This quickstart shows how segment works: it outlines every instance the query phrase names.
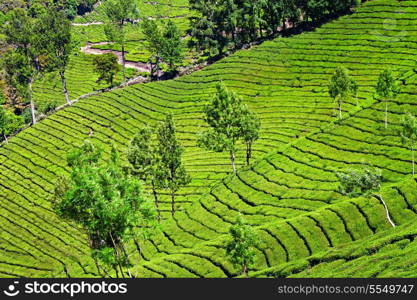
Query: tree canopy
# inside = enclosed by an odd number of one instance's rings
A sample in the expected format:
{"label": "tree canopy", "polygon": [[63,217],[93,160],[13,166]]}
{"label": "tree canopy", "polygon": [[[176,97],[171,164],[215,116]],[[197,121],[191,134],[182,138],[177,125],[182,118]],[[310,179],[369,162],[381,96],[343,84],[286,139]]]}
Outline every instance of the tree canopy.
{"label": "tree canopy", "polygon": [[118,267],[123,277],[123,268],[130,265],[127,253],[124,246],[125,242],[139,234],[147,235],[153,226],[153,222],[156,218],[154,208],[143,195],[141,183],[137,178],[127,174],[122,169],[118,152],[114,146],[112,147],[109,160],[104,160],[102,147],[87,141],[80,147],[68,152],[67,163],[71,169],[69,177],[60,177],[57,183],[54,196],[54,206],[59,216],[77,223],[83,226],[89,238],[93,257],[105,264],[114,268]]}
{"label": "tree canopy", "polygon": [[304,15],[304,21],[310,20],[317,21],[328,15],[335,14],[348,10],[352,5],[352,0],[236,0],[190,0],[190,7],[194,12],[190,18],[191,28],[189,32],[192,38],[190,45],[198,51],[206,52],[212,56],[221,55],[229,48],[234,48],[239,47],[246,43],[254,41],[260,36],[276,34],[279,29],[286,29],[287,24],[294,26],[301,22],[301,16]]}
{"label": "tree canopy", "polygon": [[246,143],[247,149],[247,160],[248,164],[251,156],[252,146],[253,142],[259,137],[260,122],[256,115],[248,110],[247,106],[242,103],[242,99],[235,93],[227,89],[223,82],[219,82],[216,87],[217,92],[212,97],[211,101],[204,107],[205,120],[210,127],[209,129],[201,133],[198,139],[198,145],[208,150],[218,152],[229,151],[233,171],[236,172],[235,161],[238,141],[242,140]]}
{"label": "tree canopy", "polygon": [[391,70],[389,69],[384,69],[386,70],[382,71],[379,77],[376,87],[376,92],[378,96],[382,98],[385,102],[385,128],[387,128],[388,124],[388,101],[390,100],[394,100],[400,91],[400,88],[393,75]]}
{"label": "tree canopy", "polygon": [[226,246],[226,253],[230,260],[235,266],[239,266],[242,270],[242,274],[246,276],[248,275],[248,269],[255,261],[256,254],[255,247],[259,245],[260,242],[258,237],[255,232],[250,225],[246,224],[246,222],[242,216],[238,215],[234,224],[230,227],[229,231],[230,239]]}
{"label": "tree canopy", "polygon": [[119,72],[120,68],[119,64],[118,63],[118,59],[116,55],[112,53],[107,53],[105,54],[99,55],[94,57],[93,62],[94,67],[95,71],[99,76],[97,80],[97,82],[99,82],[103,80],[105,81],[112,86],[114,82],[114,78],[117,73]]}
{"label": "tree canopy", "polygon": [[126,36],[125,27],[128,21],[132,21],[139,16],[139,12],[136,0],[107,0],[103,5],[105,14],[107,18],[106,26],[104,27],[106,36],[108,37],[110,41],[120,44],[121,47],[122,59],[123,83],[126,81],[125,52],[125,44]]}
{"label": "tree canopy", "polygon": [[172,114],[167,114],[165,120],[159,124],[157,131],[157,146],[156,151],[159,158],[160,159],[159,170],[161,186],[169,190],[171,197],[171,212],[173,216],[175,212],[175,194],[181,186],[185,186],[191,182],[191,178],[186,171],[182,161],[183,148],[179,143],[176,137],[176,130]]}
{"label": "tree canopy", "polygon": [[355,80],[349,75],[349,71],[344,67],[338,67],[335,71],[330,80],[328,90],[329,90],[329,94],[333,99],[337,99],[338,103],[339,113],[339,119],[342,119],[342,105],[343,101],[347,100],[349,96],[356,95],[358,90],[358,86]]}

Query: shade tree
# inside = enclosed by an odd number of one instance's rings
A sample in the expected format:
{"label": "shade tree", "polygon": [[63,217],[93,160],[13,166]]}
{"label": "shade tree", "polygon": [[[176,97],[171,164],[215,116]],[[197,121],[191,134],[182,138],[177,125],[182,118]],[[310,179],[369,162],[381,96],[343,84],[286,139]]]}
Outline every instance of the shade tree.
{"label": "shade tree", "polygon": [[126,82],[126,63],[125,54],[126,32],[126,28],[125,28],[129,21],[133,20],[139,16],[139,12],[136,0],[107,0],[103,5],[104,12],[107,18],[107,20],[104,29],[105,33],[109,40],[116,43],[120,45],[121,49],[122,63],[123,78],[123,82]]}
{"label": "shade tree", "polygon": [[124,172],[122,167],[117,149],[112,145],[109,159],[105,160],[101,146],[85,141],[82,146],[69,151],[67,158],[67,164],[70,169],[70,176],[61,176],[57,181],[53,198],[54,208],[60,217],[79,224],[87,234],[92,255],[100,269],[106,272],[107,267],[113,267],[118,275],[119,271],[121,276],[125,277],[124,269],[127,268],[129,277],[133,277],[129,269],[131,265],[125,244],[137,236],[147,236],[155,227],[156,216],[154,208],[143,194],[141,183],[139,179]]}
{"label": "shade tree", "polygon": [[331,98],[338,102],[339,119],[342,119],[342,103],[347,100],[351,96],[356,95],[358,90],[358,86],[355,80],[349,75],[349,71],[344,67],[338,67],[335,71],[330,80],[328,88],[328,91]]}
{"label": "shade tree", "polygon": [[145,37],[145,47],[150,53],[149,61],[151,65],[151,75],[156,74],[158,80],[160,76],[160,71],[164,62],[168,66],[168,71],[176,71],[177,67],[184,61],[184,49],[181,33],[175,23],[170,20],[166,23],[151,19],[143,20],[142,27],[142,31]]}
{"label": "shade tree", "polygon": [[169,192],[171,197],[171,213],[173,217],[175,213],[175,200],[176,192],[183,186],[187,185],[191,182],[191,178],[186,171],[182,161],[183,148],[178,141],[176,135],[176,130],[172,113],[166,115],[165,121],[159,123],[157,130],[157,142],[156,151],[159,161],[158,167],[159,169],[159,181],[162,187],[170,191]]}
{"label": "shade tree", "polygon": [[151,186],[159,221],[161,217],[158,198],[157,189],[163,187],[163,182],[164,174],[161,173],[160,163],[161,163],[156,149],[156,145],[152,143],[153,141],[152,134],[153,136],[153,130],[146,126],[139,129],[136,134],[130,142],[127,151],[127,158],[130,165],[130,170],[131,174],[137,177],[144,182]]}
{"label": "shade tree", "polygon": [[6,75],[5,78],[8,85],[13,87],[18,95],[25,100],[30,107],[32,124],[36,124],[37,121],[34,101],[32,96],[33,92],[32,86],[35,78],[40,77],[46,70],[47,57],[46,50],[42,42],[43,40],[41,33],[37,32],[38,26],[41,26],[39,16],[33,16],[29,14],[28,10],[21,8],[16,8],[6,13],[6,22],[1,25],[1,32],[5,35],[5,40],[9,47],[4,56],[2,61],[2,65]]}
{"label": "shade tree", "polygon": [[116,55],[112,53],[107,53],[95,56],[93,60],[94,71],[98,74],[98,78],[95,82],[99,82],[103,80],[111,86],[113,86],[115,76],[120,70],[120,66],[118,63],[118,59]]}
{"label": "shade tree", "polygon": [[247,106],[243,104],[240,96],[233,92],[228,90],[223,82],[219,82],[216,86],[216,92],[209,103],[204,106],[204,119],[209,126],[209,129],[200,133],[197,142],[198,146],[210,151],[219,152],[229,152],[233,172],[237,171],[235,161],[239,141],[242,140],[246,143],[246,158],[248,164],[251,156],[253,142],[259,138],[260,121],[256,116],[248,110]]}
{"label": "shade tree", "polygon": [[388,102],[395,99],[400,92],[400,88],[392,73],[391,69],[385,69],[380,73],[378,81],[376,87],[376,91],[377,95],[383,99],[385,103],[385,117],[384,121],[385,127],[386,129],[388,125]]}
{"label": "shade tree", "polygon": [[66,16],[65,11],[56,6],[51,5],[47,7],[47,12],[40,17],[40,21],[35,33],[38,35],[41,40],[40,42],[44,45],[47,62],[46,71],[50,72],[54,70],[58,72],[61,80],[63,92],[67,103],[71,104],[70,98],[68,93],[65,75],[66,69],[70,61],[70,55],[78,46],[78,40],[73,37],[71,33],[71,23]]}
{"label": "shade tree", "polygon": [[229,240],[226,246],[226,254],[232,264],[241,268],[241,274],[247,277],[248,275],[248,268],[252,266],[255,261],[256,255],[255,248],[260,245],[260,241],[257,235],[251,226],[247,224],[245,220],[242,215],[238,215],[236,219],[234,224],[230,227],[229,232]]}

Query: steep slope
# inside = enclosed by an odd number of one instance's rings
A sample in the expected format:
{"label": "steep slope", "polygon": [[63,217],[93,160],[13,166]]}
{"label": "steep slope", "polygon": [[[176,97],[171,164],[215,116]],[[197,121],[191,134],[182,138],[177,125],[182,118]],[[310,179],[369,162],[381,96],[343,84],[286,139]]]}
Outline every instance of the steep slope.
{"label": "steep slope", "polygon": [[[75,105],[53,115],[18,135],[0,149],[0,208],[1,230],[0,276],[97,276],[97,271],[89,257],[86,237],[76,228],[59,220],[53,212],[49,200],[57,175],[66,172],[64,156],[69,149],[82,143],[93,129],[92,140],[107,145],[113,139],[123,150],[141,123],[155,124],[169,111],[174,112],[182,143],[186,148],[184,160],[193,180],[190,186],[181,190],[177,205],[180,210],[173,219],[164,213],[163,231],[149,241],[130,245],[131,260],[140,262],[134,271],[140,276],[233,276],[238,274],[224,258],[224,236],[238,212],[244,214],[248,221],[259,228],[264,244],[259,250],[259,258],[253,272],[287,262],[296,261],[337,246],[341,247],[389,229],[384,207],[377,198],[350,200],[337,191],[338,184],[334,172],[351,166],[370,165],[380,167],[386,180],[383,195],[395,223],[404,226],[415,217],[415,199],[409,189],[413,181],[406,178],[410,171],[411,154],[397,134],[401,114],[406,110],[416,113],[417,87],[416,63],[417,43],[417,3],[412,1],[376,0],[366,4],[355,13],[330,23],[315,31],[288,38],[278,38],[246,51],[241,51],[203,70],[176,80],[134,86],[82,100]],[[227,155],[209,153],[196,147],[196,134],[204,124],[202,120],[202,107],[214,90],[214,84],[220,79],[241,95],[262,120],[261,138],[255,145],[255,163],[234,176],[227,176],[231,169]],[[327,82],[334,69],[341,64],[348,67],[360,86],[358,98],[344,104],[344,122],[334,122],[333,105],[327,94]],[[373,88],[380,70],[391,66],[403,83],[402,94],[390,104],[390,129],[383,130],[383,104],[373,99]],[[169,209],[168,198],[164,198],[163,209]],[[243,151],[239,151],[239,163],[243,163]],[[396,23],[396,27],[385,25]]]}

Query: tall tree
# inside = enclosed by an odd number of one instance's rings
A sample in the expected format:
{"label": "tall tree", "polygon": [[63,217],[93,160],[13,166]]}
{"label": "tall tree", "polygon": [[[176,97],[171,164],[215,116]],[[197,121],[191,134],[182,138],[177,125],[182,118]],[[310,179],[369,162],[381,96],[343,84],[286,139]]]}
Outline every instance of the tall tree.
{"label": "tall tree", "polygon": [[67,163],[71,169],[69,178],[60,177],[57,183],[54,195],[54,207],[60,217],[76,222],[84,228],[89,238],[93,257],[104,264],[115,268],[117,273],[117,265],[124,278],[124,268],[127,268],[130,277],[132,277],[129,268],[130,264],[128,254],[125,248],[125,243],[139,234],[147,235],[154,225],[155,213],[153,207],[142,194],[142,187],[139,179],[126,174],[120,166],[119,154],[113,145],[108,162],[103,160],[101,147],[86,141],[81,147],[73,150],[68,154]]}
{"label": "tall tree", "polygon": [[217,93],[212,98],[210,103],[206,105],[204,109],[205,115],[205,120],[210,127],[210,129],[200,134],[198,141],[199,146],[212,151],[218,152],[229,151],[233,172],[236,172],[235,160],[238,140],[242,137],[242,112],[245,108],[242,104],[241,98],[233,92],[229,91],[225,85],[221,82],[216,85]]}
{"label": "tall tree", "polygon": [[78,46],[76,41],[71,37],[71,23],[66,16],[66,12],[58,7],[50,5],[47,9],[47,13],[43,15],[40,19],[39,25],[36,29],[37,34],[43,38],[41,42],[45,45],[48,64],[47,71],[58,71],[61,81],[64,95],[67,103],[71,104],[70,98],[68,93],[65,75],[66,68],[70,60],[70,56],[73,50]]}
{"label": "tall tree", "polygon": [[159,81],[159,76],[160,66],[162,62],[162,52],[164,48],[164,40],[162,31],[156,20],[147,19],[142,22],[142,30],[145,37],[145,48],[149,51],[151,55],[149,59],[151,66],[151,77],[156,73],[157,78]]}
{"label": "tall tree", "polygon": [[254,248],[259,245],[259,239],[254,231],[251,226],[246,223],[243,217],[240,214],[236,219],[235,224],[230,227],[229,233],[231,237],[230,241],[226,244],[226,253],[230,260],[232,264],[240,267],[242,271],[242,275],[248,277],[248,268],[254,263],[256,255]]}
{"label": "tall tree", "polygon": [[6,54],[3,63],[6,73],[6,78],[9,84],[14,87],[19,94],[29,103],[32,117],[32,124],[36,124],[35,104],[32,95],[32,87],[34,79],[41,74],[45,69],[45,49],[42,43],[42,38],[35,32],[40,23],[38,19],[29,15],[27,9],[15,8],[7,13],[5,22],[2,27],[2,32],[5,36],[6,42],[10,45],[10,49]]}
{"label": "tall tree", "polygon": [[181,186],[187,185],[191,182],[191,178],[187,173],[182,163],[182,155],[184,150],[177,140],[175,126],[172,114],[168,114],[164,122],[159,125],[157,133],[157,139],[158,143],[157,150],[157,154],[160,158],[160,174],[163,174],[162,185],[170,191],[172,208],[171,211],[173,217],[175,213],[175,195]]}
{"label": "tall tree", "polygon": [[131,20],[135,19],[139,14],[136,0],[107,0],[104,4],[104,11],[108,19],[108,21],[105,27],[105,32],[108,38],[112,41],[119,44],[121,47],[122,58],[123,78],[123,82],[126,82],[126,71],[125,48],[126,36],[125,27],[127,23]]}
{"label": "tall tree", "polygon": [[415,116],[410,113],[408,113],[403,116],[402,121],[402,128],[401,135],[403,143],[409,143],[411,147],[412,155],[412,174],[415,175],[415,166],[414,145],[417,138],[417,120]]}
{"label": "tall tree", "polygon": [[285,31],[286,27],[286,23],[289,22],[293,24],[299,21],[300,17],[300,11],[296,4],[296,0],[281,0],[282,12],[283,17],[282,22],[282,27]]}
{"label": "tall tree", "polygon": [[358,86],[356,82],[349,74],[348,70],[343,67],[338,67],[335,72],[331,78],[329,85],[329,94],[335,101],[337,98],[339,110],[339,119],[342,119],[342,102],[348,99],[348,97],[357,94]]}
{"label": "tall tree", "polygon": [[391,70],[389,69],[385,69],[380,75],[376,87],[376,91],[378,96],[382,98],[385,102],[385,128],[387,128],[388,124],[388,101],[393,100],[394,100],[400,91],[400,90],[399,86],[394,78]]}
{"label": "tall tree", "polygon": [[158,155],[156,147],[152,143],[152,130],[148,127],[144,127],[139,129],[137,133],[131,141],[127,151],[127,158],[131,166],[131,173],[143,181],[151,185],[157,211],[158,215],[158,222],[161,220],[157,190],[162,186],[161,178],[165,177],[161,174],[160,163],[160,159]]}
{"label": "tall tree", "polygon": [[265,20],[268,27],[267,28],[267,34],[276,34],[278,30],[278,27],[284,15],[283,12],[282,2],[281,1],[273,0],[267,0],[264,10]]}
{"label": "tall tree", "polygon": [[252,112],[245,108],[241,117],[241,135],[246,147],[246,162],[248,166],[250,164],[250,160],[252,156],[252,148],[253,144],[259,137],[259,133],[261,124],[259,118]]}
{"label": "tall tree", "polygon": [[181,38],[181,33],[175,24],[171,19],[166,23],[162,36],[162,46],[161,57],[168,66],[169,71],[175,71],[178,65],[181,64],[184,58],[182,36]]}
{"label": "tall tree", "polygon": [[231,20],[228,16],[225,20],[225,13],[222,11],[225,7],[223,1],[219,2],[215,0],[190,0],[190,9],[196,12],[196,14],[191,14],[190,21],[190,34],[192,38],[191,45],[193,47],[198,51],[203,51],[212,56],[222,55],[225,47],[229,44],[230,41],[224,33],[225,28],[230,34],[230,29],[234,27],[227,24],[226,25],[222,24]]}

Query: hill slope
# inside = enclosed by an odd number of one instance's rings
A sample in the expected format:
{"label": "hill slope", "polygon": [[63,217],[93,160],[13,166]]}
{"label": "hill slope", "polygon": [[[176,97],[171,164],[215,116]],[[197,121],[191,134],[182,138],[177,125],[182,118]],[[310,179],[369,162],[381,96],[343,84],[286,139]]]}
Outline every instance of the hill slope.
{"label": "hill slope", "polygon": [[[88,137],[91,128],[94,132],[92,140],[106,144],[113,139],[123,150],[141,124],[156,124],[169,110],[174,113],[182,144],[186,147],[184,161],[193,178],[191,185],[181,190],[177,205],[180,210],[173,219],[164,213],[163,231],[149,241],[130,245],[131,259],[138,263],[133,271],[136,275],[154,277],[234,276],[238,273],[224,258],[225,233],[239,211],[257,228],[264,243],[260,248],[257,262],[252,271],[254,275],[283,276],[290,275],[315,276],[307,270],[312,264],[319,277],[326,272],[328,266],[310,262],[317,256],[332,262],[335,257],[350,257],[346,253],[360,244],[366,246],[369,239],[379,241],[381,236],[402,235],[404,239],[415,238],[411,225],[417,211],[414,179],[407,175],[411,172],[411,154],[397,134],[400,118],[404,111],[416,113],[417,87],[416,55],[417,51],[417,1],[376,0],[366,4],[355,13],[325,25],[317,30],[288,38],[278,38],[248,50],[241,51],[194,74],[170,81],[131,86],[124,89],[91,97],[51,116],[15,137],[0,149],[0,220],[3,229],[0,236],[0,276],[97,276],[98,272],[90,258],[86,238],[79,229],[58,219],[52,210],[49,200],[58,174],[65,173],[65,153]],[[228,175],[231,169],[227,156],[209,153],[196,147],[196,133],[203,127],[202,109],[219,79],[244,97],[245,101],[262,119],[261,139],[255,144],[253,165],[240,171],[236,176]],[[339,194],[335,171],[352,166],[371,165],[382,169],[385,182],[382,195],[398,228],[390,229],[384,208],[378,197],[349,199]],[[358,98],[344,104],[344,120],[336,123],[332,103],[327,94],[327,82],[334,69],[340,65],[348,67],[360,86]],[[385,67],[392,67],[403,84],[401,95],[389,105],[390,128],[383,130],[383,103],[373,99],[374,87],[378,75]],[[352,274],[356,276],[395,276],[406,274],[400,267],[391,272],[370,274],[360,270],[343,273],[345,260],[336,262],[341,266],[335,274]],[[169,209],[168,198],[163,198],[163,209]],[[243,165],[243,151],[239,151],[238,160]],[[366,252],[359,255],[370,260]]]}

